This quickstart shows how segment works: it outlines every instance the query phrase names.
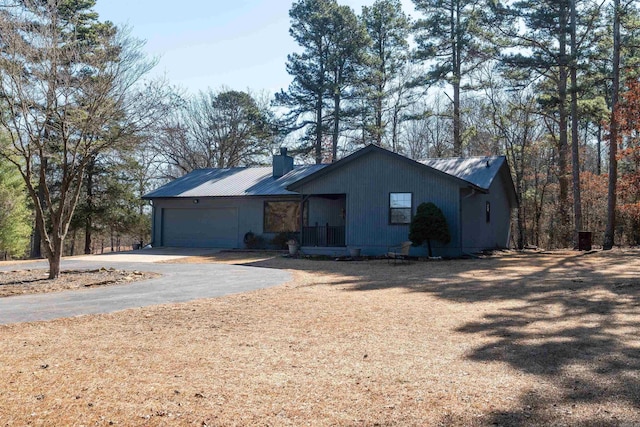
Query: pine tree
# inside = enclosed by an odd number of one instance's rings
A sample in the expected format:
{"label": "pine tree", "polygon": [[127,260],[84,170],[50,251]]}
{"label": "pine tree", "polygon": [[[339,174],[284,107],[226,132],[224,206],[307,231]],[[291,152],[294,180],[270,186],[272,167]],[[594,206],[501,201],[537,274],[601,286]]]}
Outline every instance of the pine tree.
{"label": "pine tree", "polygon": [[288,54],[286,67],[293,80],[286,92],[282,90],[274,96],[276,105],[288,107],[287,124],[289,131],[305,129],[307,142],[303,149],[307,151],[313,151],[316,163],[322,163],[322,148],[323,138],[327,131],[325,112],[327,107],[330,84],[329,74],[328,76],[331,32],[332,28],[330,24],[333,15],[338,6],[335,0],[298,0],[290,9],[291,26],[289,31],[294,40],[303,48],[303,52]]}
{"label": "pine tree", "polygon": [[28,249],[31,217],[26,202],[26,193],[22,179],[13,166],[9,163],[0,158],[0,258],[8,256],[11,257],[19,257],[24,255]]}
{"label": "pine tree", "polygon": [[334,161],[341,122],[344,116],[344,109],[341,103],[347,88],[353,85],[356,65],[361,61],[362,49],[368,42],[366,33],[349,7],[339,6],[335,0],[298,0],[290,10],[291,25],[290,34],[303,49],[302,53],[293,53],[288,56],[286,67],[293,80],[287,91],[280,91],[275,98],[275,104],[290,108],[285,121],[289,131],[306,130],[302,151],[313,151],[316,163],[321,163],[323,159],[323,146],[325,138],[331,138]]}
{"label": "pine tree", "polygon": [[331,158],[333,162],[337,160],[337,150],[342,122],[346,120],[347,108],[342,104],[344,100],[348,101],[354,97],[355,88],[360,78],[358,74],[365,59],[365,48],[371,43],[365,28],[358,19],[351,8],[347,6],[338,6],[331,22],[331,44],[332,48],[329,55],[330,90],[333,105],[332,111]]}
{"label": "pine tree", "polygon": [[[570,77],[575,73],[587,47],[594,40],[591,38],[599,13],[598,5],[593,5],[588,1],[582,1],[574,4],[574,0],[544,0],[540,1],[524,0],[515,2],[511,6],[497,9],[503,23],[502,30],[507,38],[510,46],[521,48],[524,53],[506,54],[502,57],[505,65],[530,73],[529,81],[537,81],[539,90],[542,94],[539,99],[548,121],[551,135],[554,139],[557,153],[558,205],[558,222],[556,244],[563,246],[570,243],[574,234],[571,228],[572,219],[570,201],[570,150],[569,125],[571,118],[570,99],[574,91],[576,96],[572,103],[577,117],[577,81],[570,86]],[[579,227],[581,212],[579,185],[579,168],[574,173],[574,226]],[[573,155],[575,167],[579,167],[577,126],[573,136],[576,141],[571,141],[575,148]],[[572,23],[573,7],[576,7],[576,19]],[[510,22],[523,24],[506,24]]]}
{"label": "pine tree", "polygon": [[417,33],[416,38],[417,45],[416,58],[433,63],[424,83],[426,86],[435,83],[447,83],[453,88],[453,143],[454,155],[458,156],[462,154],[461,111],[461,92],[464,78],[493,55],[493,47],[485,42],[488,38],[484,30],[491,27],[488,17],[485,13],[487,6],[483,1],[475,0],[413,0],[417,10],[423,13],[424,17],[416,22]]}
{"label": "pine tree", "polygon": [[[400,0],[377,0],[372,6],[363,6],[361,18],[367,30],[371,43],[367,49],[368,62],[364,70],[362,89],[366,103],[367,116],[366,131],[377,145],[382,145],[383,139],[387,133],[388,117],[388,112],[392,113],[391,121],[393,121],[393,101],[392,97],[402,89],[400,79],[401,73],[409,58],[409,46],[408,39],[410,32],[410,21],[403,11]],[[397,151],[397,146],[392,146],[393,151]]]}

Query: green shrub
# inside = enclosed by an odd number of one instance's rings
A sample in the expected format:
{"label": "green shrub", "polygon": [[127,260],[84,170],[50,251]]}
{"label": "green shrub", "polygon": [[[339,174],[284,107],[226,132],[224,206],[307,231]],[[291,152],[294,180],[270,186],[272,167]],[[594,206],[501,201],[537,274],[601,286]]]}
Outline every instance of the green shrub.
{"label": "green shrub", "polygon": [[292,232],[279,232],[270,242],[278,249],[288,249],[288,241],[293,240],[298,241],[298,233]]}
{"label": "green shrub", "polygon": [[251,249],[266,249],[266,244],[265,240],[263,236],[254,234],[253,232],[249,231],[244,235],[244,241],[246,248]]}
{"label": "green shrub", "polygon": [[419,246],[425,243],[427,244],[429,257],[432,257],[431,240],[435,240],[445,244],[450,242],[451,238],[448,226],[444,215],[440,209],[434,204],[430,202],[428,203],[423,203],[418,206],[416,214],[413,218],[410,227],[409,238],[414,246]]}

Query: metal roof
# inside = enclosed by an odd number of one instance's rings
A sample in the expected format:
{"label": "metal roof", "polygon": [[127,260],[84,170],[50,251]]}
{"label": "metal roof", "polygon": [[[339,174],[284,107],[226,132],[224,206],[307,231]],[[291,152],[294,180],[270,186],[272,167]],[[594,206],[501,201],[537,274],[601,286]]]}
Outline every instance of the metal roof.
{"label": "metal roof", "polygon": [[436,158],[421,160],[418,162],[468,182],[482,189],[488,190],[503,164],[506,160],[504,156],[488,156],[484,157],[454,158]]}
{"label": "metal roof", "polygon": [[[413,160],[373,145],[370,145],[333,164],[295,166],[292,171],[277,179],[272,177],[272,167],[243,167],[220,169],[198,169],[143,196],[144,199],[178,197],[216,197],[298,195],[293,191],[287,190],[288,186],[294,189],[304,182],[315,179],[372,151],[380,151],[415,164]],[[486,156],[484,157],[454,158],[437,158],[421,160],[416,162],[454,178],[464,181],[481,190],[488,191],[493,181],[506,161],[505,156]]]}
{"label": "metal roof", "polygon": [[248,167],[204,169],[196,170],[161,187],[143,196],[144,199],[175,197],[216,197],[249,196],[292,195],[298,194],[285,189],[288,185],[305,177],[328,165],[300,165],[294,167],[294,170],[279,178],[273,178],[272,173],[272,167]]}

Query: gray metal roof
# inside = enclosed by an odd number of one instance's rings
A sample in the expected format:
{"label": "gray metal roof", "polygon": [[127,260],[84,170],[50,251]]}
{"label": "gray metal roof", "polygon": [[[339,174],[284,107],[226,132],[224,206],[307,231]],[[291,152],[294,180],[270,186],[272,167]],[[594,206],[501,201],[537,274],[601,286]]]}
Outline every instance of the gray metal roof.
{"label": "gray metal roof", "polygon": [[[220,169],[204,169],[196,170],[161,187],[143,196],[144,199],[176,197],[215,197],[295,195],[299,193],[287,190],[287,186],[296,187],[301,180],[306,181],[327,173],[347,162],[373,150],[378,150],[414,162],[409,159],[373,145],[370,145],[331,165],[303,165],[295,166],[293,171],[277,179],[272,177],[272,167],[244,167]],[[506,160],[505,156],[487,156],[483,157],[455,158],[437,158],[421,160],[419,163],[466,182],[482,190],[488,190]]]}
{"label": "gray metal roof", "polygon": [[503,164],[506,160],[504,156],[488,156],[484,157],[454,158],[437,158],[421,160],[418,162],[461,179],[470,183],[482,189],[488,190],[490,186]]}
{"label": "gray metal roof", "polygon": [[298,194],[285,189],[288,185],[328,165],[301,165],[295,167],[292,171],[277,179],[272,177],[272,167],[243,167],[219,169],[202,169],[196,170],[161,187],[143,196],[144,199],[175,197],[215,197],[248,196],[293,195]]}

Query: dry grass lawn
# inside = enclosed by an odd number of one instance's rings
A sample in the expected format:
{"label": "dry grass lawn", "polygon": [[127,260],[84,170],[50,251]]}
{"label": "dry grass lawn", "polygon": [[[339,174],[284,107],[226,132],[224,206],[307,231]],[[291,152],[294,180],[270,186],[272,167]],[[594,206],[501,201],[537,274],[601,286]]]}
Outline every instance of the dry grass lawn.
{"label": "dry grass lawn", "polygon": [[279,287],[215,299],[46,322],[0,326],[0,425],[151,425],[388,426],[455,425],[528,425],[623,426],[640,425],[640,250],[588,253],[512,254],[475,260],[433,261],[391,266],[384,261],[337,262],[287,259],[272,255],[226,253],[189,262],[226,262],[292,270],[294,281]]}

